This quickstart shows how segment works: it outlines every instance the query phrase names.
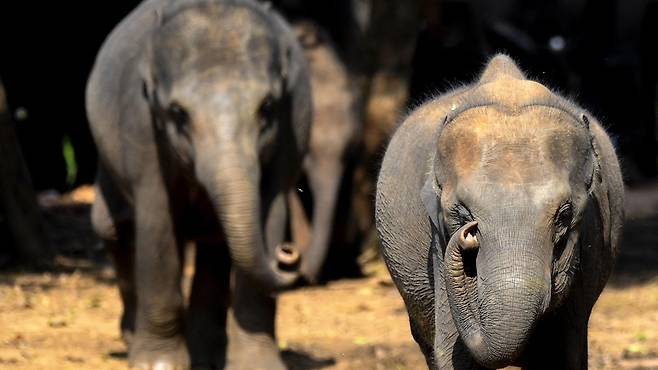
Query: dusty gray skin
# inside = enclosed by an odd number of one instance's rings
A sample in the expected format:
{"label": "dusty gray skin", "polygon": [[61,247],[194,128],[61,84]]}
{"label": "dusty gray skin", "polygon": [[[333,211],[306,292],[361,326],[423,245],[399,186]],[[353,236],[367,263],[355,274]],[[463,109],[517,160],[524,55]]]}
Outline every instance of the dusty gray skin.
{"label": "dusty gray skin", "polygon": [[328,251],[333,229],[338,196],[346,165],[353,158],[354,146],[361,129],[361,122],[356,116],[355,89],[344,64],[337,55],[336,49],[327,33],[317,24],[307,20],[293,22],[293,27],[299,39],[310,67],[313,104],[313,122],[309,149],[309,153],[304,162],[304,171],[311,189],[313,204],[310,224],[295,191],[291,193],[291,209],[294,241],[304,255],[300,270],[307,282],[316,282],[320,273]]}
{"label": "dusty gray skin", "polygon": [[[100,51],[87,87],[87,112],[100,156],[98,180],[99,193],[91,214],[94,227],[114,255],[123,303],[122,332],[129,345],[129,363],[138,368],[187,369],[191,362],[198,367],[239,369],[284,369],[274,341],[275,300],[269,293],[293,284],[298,277],[293,256],[275,248],[284,240],[286,217],[285,197],[299,174],[308,145],[311,116],[310,85],[306,63],[294,34],[277,14],[262,5],[248,0],[226,1],[152,0],[143,2],[110,35]],[[181,290],[181,252],[186,240],[197,242],[196,272],[185,320]],[[236,267],[229,328],[230,344],[225,354],[230,265]]]}
{"label": "dusty gray skin", "polygon": [[609,138],[596,120],[582,109],[535,82],[528,80],[509,57],[500,55],[491,60],[478,81],[432,100],[413,111],[395,133],[386,151],[378,181],[376,204],[376,220],[386,263],[407,307],[413,336],[420,346],[431,369],[468,369],[495,368],[515,365],[527,369],[587,369],[587,324],[592,307],[610,274],[615,255],[623,217],[623,185],[618,162]]}

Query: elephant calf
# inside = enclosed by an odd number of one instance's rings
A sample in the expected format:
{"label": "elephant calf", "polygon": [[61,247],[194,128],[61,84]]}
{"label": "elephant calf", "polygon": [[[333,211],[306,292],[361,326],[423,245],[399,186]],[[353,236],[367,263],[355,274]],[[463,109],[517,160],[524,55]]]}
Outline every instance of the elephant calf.
{"label": "elephant calf", "polygon": [[334,228],[335,211],[339,201],[339,194],[346,167],[352,159],[356,140],[361,128],[355,106],[356,96],[348,72],[327,32],[314,22],[307,20],[293,22],[293,27],[299,38],[310,67],[311,83],[313,102],[313,122],[309,145],[309,152],[304,162],[304,172],[312,193],[312,201],[311,226],[295,190],[290,194],[292,231],[295,243],[303,252],[304,258],[301,263],[300,272],[307,281],[313,283],[317,282],[327,255]]}
{"label": "elephant calf", "polygon": [[[269,292],[293,284],[299,276],[295,252],[281,247],[286,230],[286,195],[296,182],[308,145],[311,120],[310,82],[308,68],[296,36],[280,16],[266,6],[251,0],[148,0],[141,3],[109,36],[99,53],[88,83],[86,101],[91,130],[99,151],[98,196],[92,208],[92,224],[114,257],[124,309],[121,325],[123,335],[129,346],[130,365],[142,369],[224,368],[225,361],[230,369],[284,369],[274,338],[275,301]],[[197,242],[196,268],[189,306],[184,314],[180,284],[182,248],[188,240]],[[228,326],[227,344],[227,308],[229,304],[229,267],[236,267]]]}
{"label": "elephant calf", "polygon": [[511,59],[499,54],[492,59],[476,82],[435,98],[416,109],[396,131],[386,151],[377,185],[376,221],[387,266],[408,310],[412,332],[431,369],[475,369],[519,366],[525,369],[587,369],[587,327],[590,313],[611,272],[623,218],[623,183],[617,158],[609,138],[598,122],[587,112],[538,83],[527,79]]}

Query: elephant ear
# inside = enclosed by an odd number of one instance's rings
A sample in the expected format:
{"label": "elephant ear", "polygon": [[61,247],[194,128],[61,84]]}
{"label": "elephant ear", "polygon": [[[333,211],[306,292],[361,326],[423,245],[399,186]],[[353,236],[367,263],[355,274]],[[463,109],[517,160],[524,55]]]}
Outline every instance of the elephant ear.
{"label": "elephant ear", "polygon": [[155,119],[159,106],[158,95],[156,91],[156,87],[157,81],[154,74],[152,63],[152,41],[149,39],[144,48],[138,66],[137,65],[141,86],[141,95],[147,105],[152,118],[152,123],[156,129],[164,129],[161,120]]}
{"label": "elephant ear", "polygon": [[294,70],[295,67],[293,59],[294,57],[293,53],[294,53],[293,47],[287,41],[281,42],[280,57],[280,63],[278,67],[278,73],[281,79],[281,88],[283,93],[290,93],[289,90],[293,88],[297,75],[297,71]]}
{"label": "elephant ear", "polygon": [[155,89],[156,81],[153,68],[153,40],[151,35],[147,40],[143,48],[141,57],[138,66],[138,72],[141,79],[142,89],[142,94],[149,104],[152,103],[155,96]]}
{"label": "elephant ear", "polygon": [[151,105],[156,97],[155,90],[156,81],[152,67],[153,59],[153,48],[154,38],[159,29],[162,25],[163,21],[163,15],[158,11],[154,11],[152,15],[154,19],[152,20],[154,27],[146,39],[138,66],[138,72],[141,79],[141,89],[143,98]]}
{"label": "elephant ear", "polygon": [[142,58],[139,67],[139,72],[141,79],[141,89],[143,98],[150,104],[153,99],[155,94],[154,89],[154,79],[152,75],[150,66],[149,62],[146,58]]}
{"label": "elephant ear", "polygon": [[433,247],[438,252],[447,246],[446,230],[443,223],[442,210],[440,204],[440,196],[433,172],[431,172],[428,176],[421,190],[421,200],[425,208],[431,223],[432,241]]}
{"label": "elephant ear", "polygon": [[582,123],[584,127],[588,132],[590,136],[592,155],[593,166],[591,175],[587,179],[586,184],[589,196],[593,195],[596,184],[602,182],[600,162],[600,158],[598,145],[595,139],[595,136],[591,128],[590,121],[587,112],[582,112],[580,118]]}
{"label": "elephant ear", "polygon": [[441,216],[440,197],[437,191],[434,176],[432,171],[427,177],[424,185],[421,190],[421,200],[431,221],[433,225],[437,230],[441,230]]}

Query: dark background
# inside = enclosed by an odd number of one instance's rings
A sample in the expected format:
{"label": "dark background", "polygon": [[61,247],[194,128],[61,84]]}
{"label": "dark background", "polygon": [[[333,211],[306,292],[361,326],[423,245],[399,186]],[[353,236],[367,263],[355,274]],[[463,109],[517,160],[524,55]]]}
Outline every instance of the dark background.
{"label": "dark background", "polygon": [[[416,45],[409,81],[410,105],[417,104],[426,97],[474,79],[489,56],[498,51],[508,52],[531,76],[576,100],[600,119],[612,134],[622,158],[626,181],[632,185],[654,179],[657,175],[656,98],[658,59],[658,1],[641,0],[513,1],[447,1],[419,0]],[[10,107],[14,112],[21,107],[27,110],[27,118],[17,122],[18,135],[35,188],[39,190],[52,188],[63,191],[80,184],[93,182],[96,156],[86,123],[84,107],[84,87],[96,53],[107,34],[138,2],[134,1],[88,2],[44,2],[5,1],[0,10],[0,75],[6,87]],[[352,70],[357,72],[369,67],[360,62],[353,43],[359,21],[354,7],[368,0],[279,0],[272,2],[292,18],[301,17],[312,18],[329,30]],[[63,136],[69,136],[75,149],[78,172],[74,184],[66,182],[66,167],[62,154]]]}

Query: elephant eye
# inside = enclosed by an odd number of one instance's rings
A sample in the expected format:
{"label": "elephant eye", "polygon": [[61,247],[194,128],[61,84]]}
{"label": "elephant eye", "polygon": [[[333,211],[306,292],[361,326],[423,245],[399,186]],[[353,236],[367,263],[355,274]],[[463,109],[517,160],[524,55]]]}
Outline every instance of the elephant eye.
{"label": "elephant eye", "polygon": [[452,230],[456,230],[469,222],[473,221],[474,218],[471,212],[463,203],[460,202],[455,205],[449,210],[449,223]]}
{"label": "elephant eye", "polygon": [[566,203],[562,205],[558,211],[556,218],[556,224],[559,228],[564,229],[568,228],[571,224],[573,217],[573,208],[571,203]]}
{"label": "elephant eye", "polygon": [[167,112],[171,120],[179,127],[189,124],[189,116],[187,112],[180,104],[174,102],[169,105]]}
{"label": "elephant eye", "polygon": [[276,108],[276,101],[272,95],[267,95],[263,100],[259,108],[258,113],[260,121],[260,128],[261,132],[266,131],[273,123],[275,118]]}

